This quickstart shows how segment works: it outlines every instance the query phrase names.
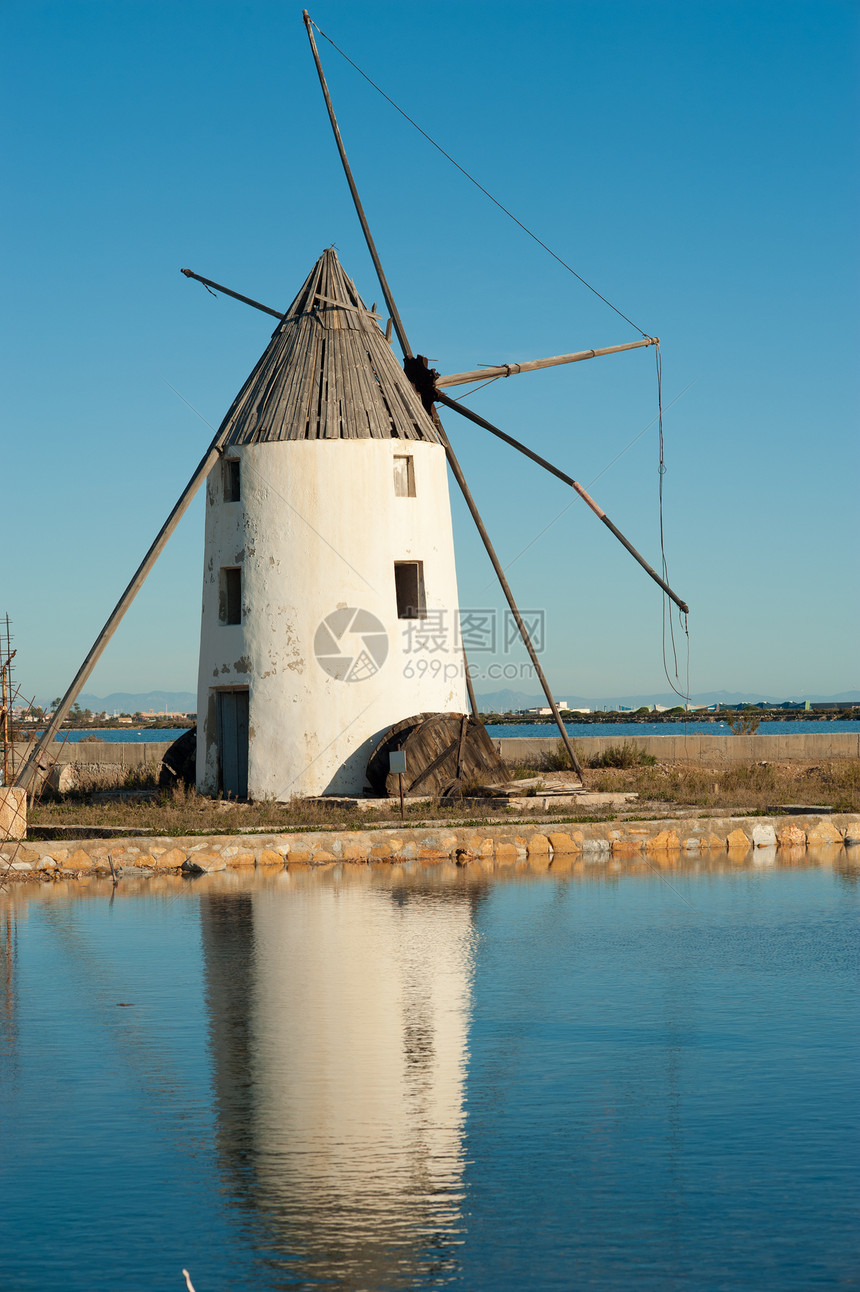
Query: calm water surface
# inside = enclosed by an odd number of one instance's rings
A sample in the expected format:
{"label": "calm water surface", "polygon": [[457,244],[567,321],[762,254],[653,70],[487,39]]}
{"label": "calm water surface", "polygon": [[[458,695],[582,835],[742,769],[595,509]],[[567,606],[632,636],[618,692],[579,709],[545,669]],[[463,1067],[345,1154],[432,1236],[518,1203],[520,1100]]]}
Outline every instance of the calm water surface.
{"label": "calm water surface", "polygon": [[[586,723],[567,722],[564,727],[572,737],[607,736],[630,740],[646,736],[666,736],[690,734],[730,735],[731,729],[726,721],[691,721],[686,722]],[[822,733],[835,734],[841,732],[860,733],[860,720],[798,720],[789,721],[761,721],[755,734],[784,736]],[[554,723],[510,724],[488,724],[487,729],[493,738],[553,736],[558,730]]]}
{"label": "calm water surface", "polygon": [[[599,723],[568,722],[564,726],[573,737],[610,736],[631,740],[638,736],[692,734],[726,735],[731,729],[726,722],[697,722],[692,720],[686,723]],[[61,732],[60,740],[75,743],[93,735],[106,742],[170,742],[183,734],[186,728],[107,729],[75,729]],[[800,719],[787,722],[761,721],[758,734],[799,735],[817,733],[860,732],[860,720],[807,720]],[[551,723],[527,724],[488,724],[487,729],[493,738],[517,736],[552,736],[558,729]]]}
{"label": "calm water surface", "polygon": [[183,1264],[200,1292],[247,1289],[692,1289],[800,1289],[860,1287],[856,1253],[858,864],[840,851],[791,866],[688,862],[664,871],[649,863],[575,865],[559,873],[384,867],[239,878],[230,875],[120,883],[40,889],[2,904],[5,973],[0,1011],[0,1285],[4,1289],[181,1291]]}

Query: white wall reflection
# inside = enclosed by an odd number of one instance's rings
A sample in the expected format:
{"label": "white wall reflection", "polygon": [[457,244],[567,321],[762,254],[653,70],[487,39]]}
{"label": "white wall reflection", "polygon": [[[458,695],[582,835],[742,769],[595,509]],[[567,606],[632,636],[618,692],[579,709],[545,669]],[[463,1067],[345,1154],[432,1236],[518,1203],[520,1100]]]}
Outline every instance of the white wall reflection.
{"label": "white wall reflection", "polygon": [[266,1220],[274,1245],[270,1259],[307,1278],[321,1277],[343,1287],[401,1287],[421,1279],[442,1280],[453,1270],[461,1232],[464,1102],[472,971],[474,888],[444,885],[434,878],[399,878],[395,871],[349,869],[340,876],[290,875],[288,884],[234,897],[203,897],[202,904],[219,1114],[219,1143],[244,1201]]}

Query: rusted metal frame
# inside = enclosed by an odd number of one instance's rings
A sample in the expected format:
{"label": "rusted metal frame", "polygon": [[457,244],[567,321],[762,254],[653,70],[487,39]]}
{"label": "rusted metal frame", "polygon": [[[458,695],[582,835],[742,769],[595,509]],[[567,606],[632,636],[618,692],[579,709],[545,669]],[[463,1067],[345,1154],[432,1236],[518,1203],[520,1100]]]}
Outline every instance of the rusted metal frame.
{"label": "rusted metal frame", "polygon": [[39,741],[21,768],[15,780],[16,786],[27,789],[39,771],[48,769],[43,757],[125,614],[208,473],[219,459],[229,434],[231,423],[228,417],[219,429],[206,452],[98,636]]}
{"label": "rusted metal frame", "polygon": [[207,287],[234,298],[276,318],[282,320],[286,317],[283,312],[268,307],[257,301],[213,281],[203,277],[187,268],[182,268],[180,272],[187,277],[197,280]]}
{"label": "rusted metal frame", "polygon": [[606,515],[600,507],[577,481],[514,438],[508,435],[473,411],[437,390],[435,394],[439,402],[451,408],[516,449],[573,488],[648,574],[684,613],[689,613],[689,607],[660,576]]}
{"label": "rusted metal frame", "polygon": [[438,377],[435,384],[438,388],[471,383],[475,381],[507,377],[521,373],[587,360],[593,358],[659,344],[659,338],[646,338],[639,341],[530,361],[492,366],[487,366],[467,372],[452,374]]}
{"label": "rusted metal frame", "polygon": [[12,683],[12,662],[18,651],[11,648],[11,637],[9,615],[5,612],[5,649],[6,657],[0,666],[0,677],[2,677],[2,697],[0,697],[0,719],[2,719],[3,773],[3,785],[8,786],[10,782],[10,772],[14,766],[14,759],[10,760],[9,720],[11,707],[15,701],[19,689],[14,689]]}
{"label": "rusted metal frame", "polygon": [[8,749],[9,743],[8,734],[7,671],[9,661],[7,660],[0,669],[0,678],[2,678],[2,695],[0,695],[0,711],[3,729],[2,737],[3,749],[3,786],[9,785],[9,754]]}
{"label": "rusted metal frame", "polygon": [[434,420],[441,440],[445,448],[449,465],[456,479],[495,571],[501,587],[512,613],[522,640],[528,653],[572,764],[580,780],[584,784],[583,770],[576,754],[570,737],[565,727],[527,629],[519,611],[504,572],[452,447],[440,419],[434,409]]}
{"label": "rusted metal frame", "polygon": [[352,174],[343,143],[313,33],[312,21],[307,10],[303,10],[303,17],[332,128],[344,171],[363,232],[386,302],[387,307],[394,324],[404,354],[409,355],[411,351],[404,327],[395,303],[381,264]]}

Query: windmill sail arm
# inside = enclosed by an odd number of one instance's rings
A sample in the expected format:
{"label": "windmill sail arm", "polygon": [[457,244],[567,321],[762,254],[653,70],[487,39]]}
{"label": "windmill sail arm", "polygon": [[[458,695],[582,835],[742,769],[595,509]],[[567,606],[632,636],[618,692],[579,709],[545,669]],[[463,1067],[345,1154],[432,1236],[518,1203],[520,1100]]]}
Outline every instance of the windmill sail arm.
{"label": "windmill sail arm", "polygon": [[220,292],[251,306],[280,320],[284,319],[284,314],[253,299],[239,293],[225,286],[208,279],[187,268],[183,268],[179,271],[187,277],[198,281],[211,291]]}
{"label": "windmill sail arm", "polygon": [[571,363],[620,352],[659,344],[659,338],[646,338],[641,340],[615,346],[593,349],[524,362],[499,365],[439,377],[436,381],[437,388],[468,384],[477,381],[500,377]]}
{"label": "windmill sail arm", "polygon": [[517,440],[461,404],[447,396],[437,389],[435,397],[439,402],[451,408],[516,449],[573,488],[647,573],[685,614],[689,612],[689,607],[653,568],[608,517],[597,503],[577,481]]}

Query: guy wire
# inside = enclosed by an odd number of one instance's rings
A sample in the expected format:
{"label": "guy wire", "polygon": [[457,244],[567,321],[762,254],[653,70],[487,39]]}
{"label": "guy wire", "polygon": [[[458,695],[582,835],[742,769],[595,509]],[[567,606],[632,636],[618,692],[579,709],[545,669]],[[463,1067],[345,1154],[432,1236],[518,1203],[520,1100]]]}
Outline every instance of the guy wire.
{"label": "guy wire", "polygon": [[[679,680],[678,661],[671,608],[667,604],[666,594],[662,593],[662,654],[664,674],[671,689],[689,705],[690,701],[690,643],[687,613],[679,613],[679,620],[686,637],[686,672],[685,691],[681,692],[673,682],[668,669],[666,645],[666,628],[668,615],[669,634],[674,666],[674,677]],[[659,342],[655,347],[658,405],[658,450],[659,454],[658,477],[658,497],[660,544],[663,580],[668,582],[668,567],[665,549],[663,484],[666,471],[665,462],[662,393],[662,361],[661,348]]]}
{"label": "guy wire", "polygon": [[539,245],[581,283],[645,338],[649,335],[577,272],[485,188],[476,178],[461,165],[413,119],[340,48],[316,23],[311,20],[315,29],[359,74],[364,79],[411,125],[458,170],[523,231]]}

